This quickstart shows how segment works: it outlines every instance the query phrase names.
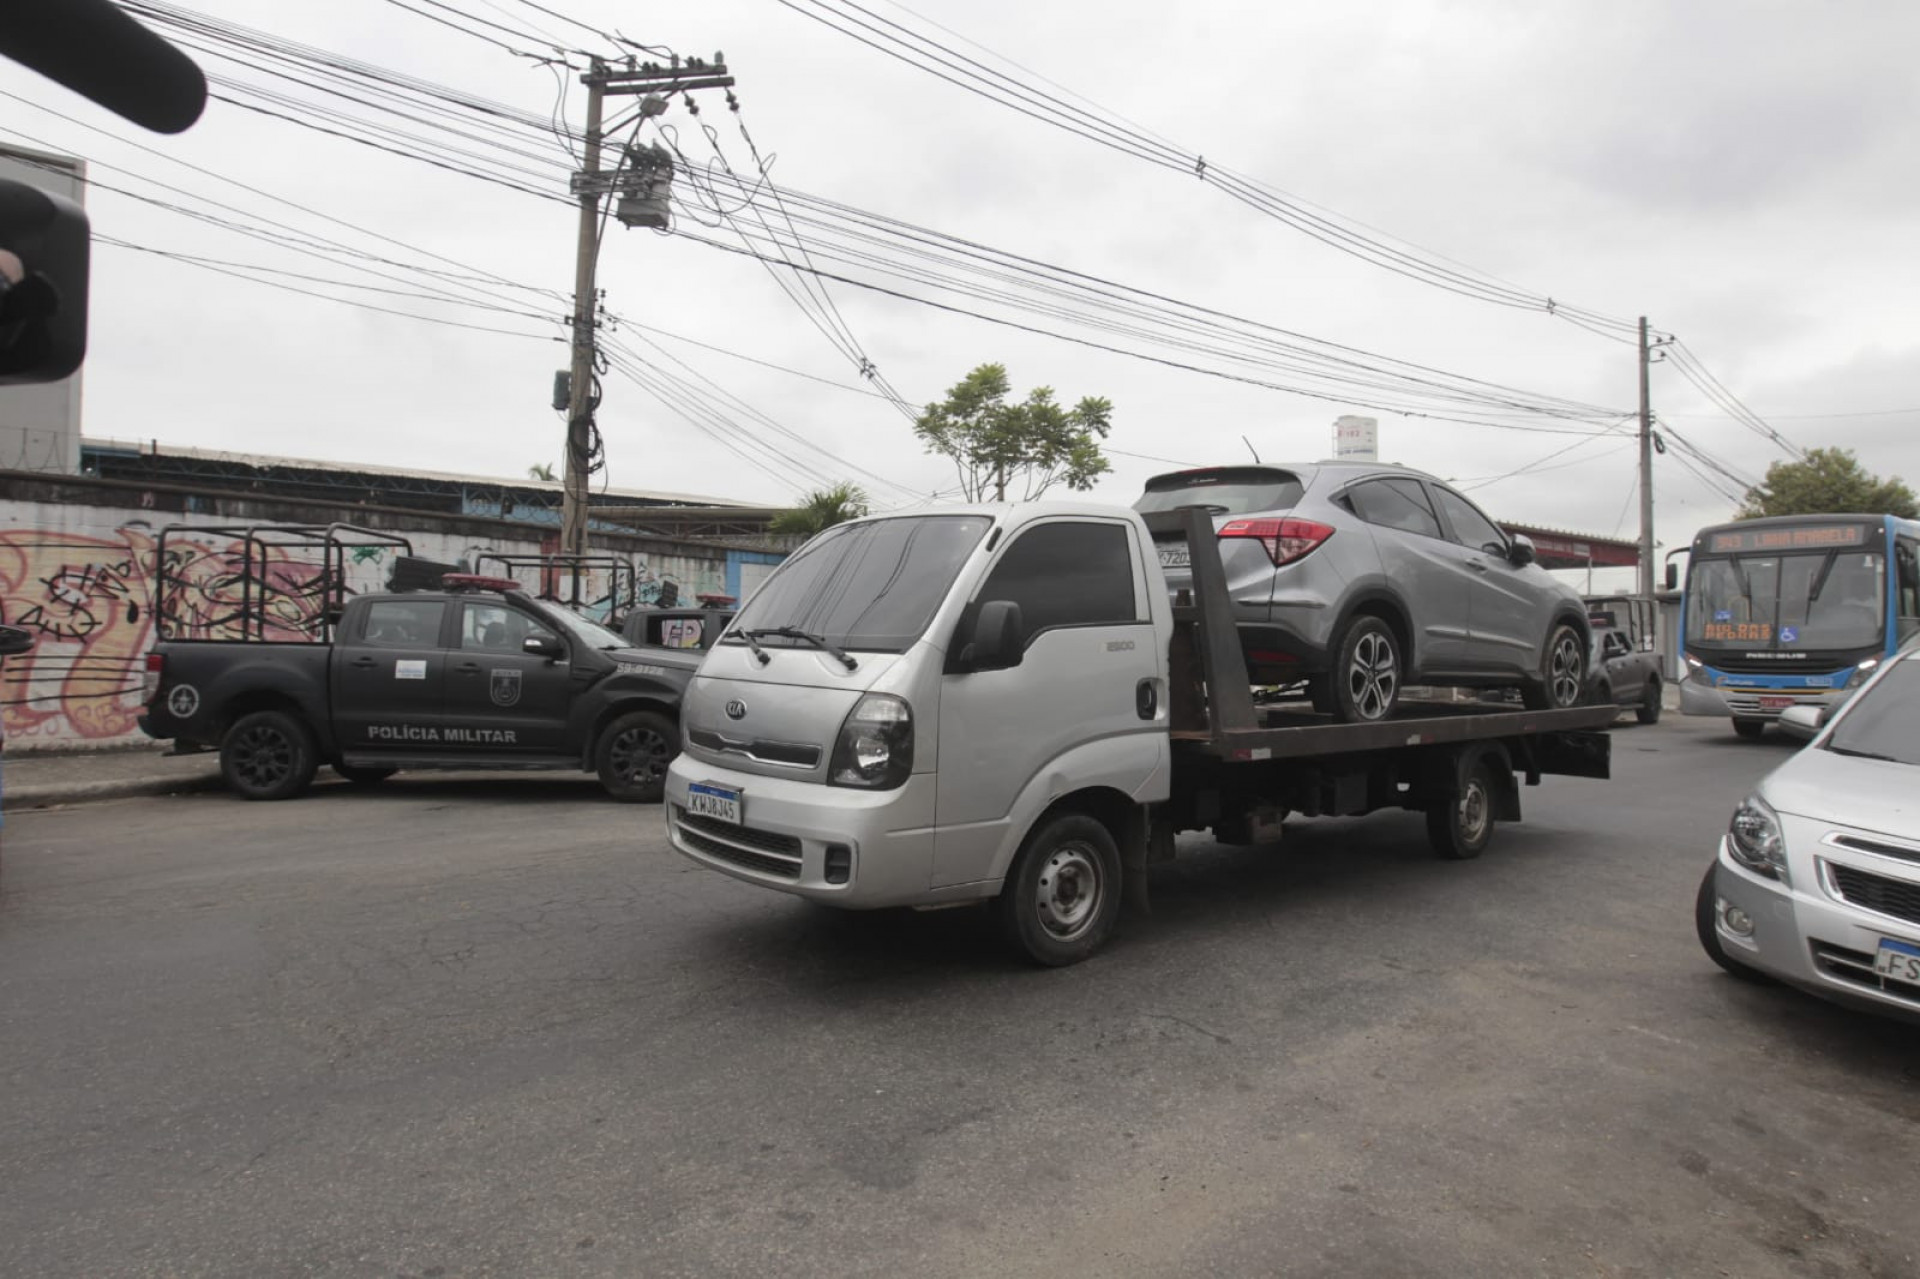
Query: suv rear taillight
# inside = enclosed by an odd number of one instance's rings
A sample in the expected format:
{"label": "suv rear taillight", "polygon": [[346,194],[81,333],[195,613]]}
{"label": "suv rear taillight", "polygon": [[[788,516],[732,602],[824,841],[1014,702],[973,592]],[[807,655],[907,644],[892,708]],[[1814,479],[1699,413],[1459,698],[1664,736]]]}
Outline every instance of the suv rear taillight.
{"label": "suv rear taillight", "polygon": [[1251,539],[1261,542],[1275,565],[1280,566],[1299,560],[1326,541],[1335,532],[1331,526],[1304,519],[1269,519],[1233,520],[1224,525],[1218,532],[1219,539]]}
{"label": "suv rear taillight", "polygon": [[142,704],[151,704],[158,692],[165,665],[165,656],[154,651],[146,655],[142,687]]}

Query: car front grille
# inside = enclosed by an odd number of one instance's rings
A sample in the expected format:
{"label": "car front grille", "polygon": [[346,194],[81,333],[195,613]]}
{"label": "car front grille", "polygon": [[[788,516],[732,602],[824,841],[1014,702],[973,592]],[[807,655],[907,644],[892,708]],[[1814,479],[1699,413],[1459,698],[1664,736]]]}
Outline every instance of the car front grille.
{"label": "car front grille", "polygon": [[801,841],[794,837],[731,824],[689,813],[676,805],[675,820],[681,837],[689,847],[708,857],[763,874],[784,879],[798,879],[802,868]]}
{"label": "car front grille", "polygon": [[1814,966],[1824,975],[1841,982],[1896,998],[1907,1004],[1920,1007],[1920,989],[1899,983],[1889,982],[1873,970],[1873,954],[1841,947],[1814,939],[1810,944]]}
{"label": "car front grille", "polygon": [[1837,863],[1827,863],[1831,882],[1841,898],[1850,904],[1907,921],[1920,923],[1920,884],[1889,878]]}

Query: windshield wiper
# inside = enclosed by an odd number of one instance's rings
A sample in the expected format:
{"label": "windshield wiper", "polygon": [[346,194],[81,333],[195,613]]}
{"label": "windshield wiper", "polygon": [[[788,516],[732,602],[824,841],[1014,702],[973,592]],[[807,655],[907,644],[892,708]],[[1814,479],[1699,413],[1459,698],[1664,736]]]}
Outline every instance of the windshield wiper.
{"label": "windshield wiper", "polygon": [[738,632],[751,643],[757,637],[771,636],[798,640],[812,645],[842,663],[849,672],[858,668],[858,662],[845,652],[822,637],[793,627],[777,627]]}
{"label": "windshield wiper", "polygon": [[750,649],[753,655],[763,666],[771,662],[770,656],[758,642],[755,637],[759,632],[747,631],[729,631],[722,641],[737,635]]}
{"label": "windshield wiper", "polygon": [[1902,762],[1893,756],[1876,752],[1829,745],[1825,748],[1832,753],[1850,757],[1887,762]]}

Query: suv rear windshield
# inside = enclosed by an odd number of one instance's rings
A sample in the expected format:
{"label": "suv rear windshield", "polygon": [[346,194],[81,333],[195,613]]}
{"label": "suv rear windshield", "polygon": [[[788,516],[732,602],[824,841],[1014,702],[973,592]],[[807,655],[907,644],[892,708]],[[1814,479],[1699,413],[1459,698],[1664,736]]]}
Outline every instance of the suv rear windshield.
{"label": "suv rear windshield", "polygon": [[985,516],[922,516],[887,518],[836,527],[818,536],[785,562],[753,595],[722,643],[741,643],[740,633],[752,631],[763,646],[801,645],[804,641],[758,633],[783,627],[809,633],[847,650],[905,652],[922,636],[961,568],[992,522]]}
{"label": "suv rear windshield", "polygon": [[1160,476],[1149,481],[1144,494],[1134,503],[1135,510],[1145,513],[1171,510],[1187,506],[1207,506],[1219,514],[1236,515],[1292,510],[1304,493],[1304,483],[1291,472],[1265,467],[1233,467],[1183,472]]}

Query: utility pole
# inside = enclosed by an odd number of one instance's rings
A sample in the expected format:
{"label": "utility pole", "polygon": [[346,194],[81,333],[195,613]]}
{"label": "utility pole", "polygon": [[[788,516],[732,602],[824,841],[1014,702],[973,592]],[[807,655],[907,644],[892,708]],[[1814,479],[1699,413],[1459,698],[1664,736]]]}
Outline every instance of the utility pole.
{"label": "utility pole", "polygon": [[1638,593],[1650,597],[1655,587],[1655,551],[1653,487],[1653,438],[1649,380],[1650,356],[1648,321],[1643,315],[1639,320],[1638,331],[1640,510]]}
{"label": "utility pole", "polygon": [[[595,281],[599,238],[600,189],[589,184],[581,191],[571,343],[570,388],[564,458],[562,552],[583,555],[587,549],[589,477],[594,400],[595,335],[597,302]],[[598,175],[601,156],[604,91],[602,80],[605,65],[595,58],[585,79],[588,94],[583,164],[585,175]]]}
{"label": "utility pole", "polygon": [[573,175],[571,188],[580,203],[567,412],[561,549],[568,554],[586,553],[595,412],[599,404],[595,380],[598,297],[595,280],[602,225],[601,199],[619,196],[614,213],[625,226],[668,227],[667,187],[671,180],[672,158],[661,148],[624,147],[613,169],[601,170],[607,97],[632,96],[643,98],[635,112],[614,129],[637,124],[666,110],[666,95],[734,85],[721,54],[711,60],[675,58],[666,66],[629,60],[616,66],[595,58],[581,79],[588,94],[582,170]]}

